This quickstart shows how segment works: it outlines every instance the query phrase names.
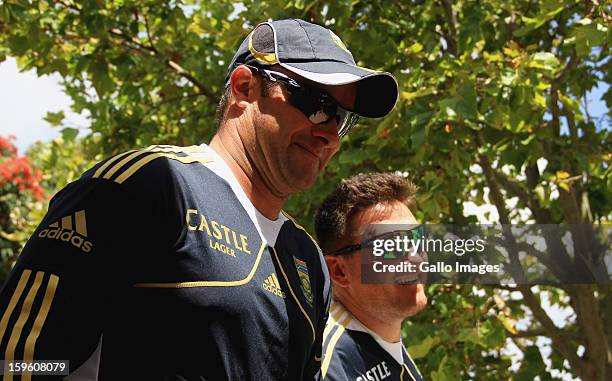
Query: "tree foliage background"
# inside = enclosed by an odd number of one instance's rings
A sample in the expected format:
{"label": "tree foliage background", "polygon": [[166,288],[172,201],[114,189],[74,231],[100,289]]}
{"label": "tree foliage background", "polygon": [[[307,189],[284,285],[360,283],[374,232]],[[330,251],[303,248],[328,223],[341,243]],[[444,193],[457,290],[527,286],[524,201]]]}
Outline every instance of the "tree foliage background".
{"label": "tree foliage background", "polygon": [[[425,222],[460,223],[476,222],[475,216],[465,216],[464,202],[495,205],[491,219],[502,223],[529,222],[542,224],[608,222],[611,215],[610,89],[603,96],[609,111],[600,121],[590,116],[586,94],[600,83],[610,83],[612,70],[610,58],[611,6],[606,1],[554,0],[324,1],[201,1],[65,0],[47,1],[5,0],[0,3],[0,60],[14,56],[22,69],[35,69],[39,74],[60,73],[74,112],[88,111],[91,125],[83,138],[76,139],[78,129],[65,126],[63,113],[51,109],[45,120],[63,130],[61,140],[37,146],[28,153],[32,162],[44,171],[43,186],[51,195],[93,162],[131,148],[153,144],[190,145],[208,141],[214,132],[214,116],[229,61],[236,47],[252,27],[262,20],[297,17],[329,26],[345,41],[359,63],[396,74],[401,90],[395,110],[386,119],[365,121],[344,140],[342,149],[310,192],[292,197],[287,209],[311,230],[314,210],[340,179],[362,171],[405,171],[420,188],[417,217]],[[428,380],[552,380],[567,375],[586,380],[612,380],[612,309],[608,285],[520,286],[512,289],[466,286],[430,285],[428,291],[431,306],[404,325],[405,341]],[[566,321],[554,322],[544,304],[569,312]],[[36,222],[21,226],[22,235],[12,239],[19,246]],[[553,260],[575,260],[565,253]],[[14,256],[4,261],[5,271]]]}

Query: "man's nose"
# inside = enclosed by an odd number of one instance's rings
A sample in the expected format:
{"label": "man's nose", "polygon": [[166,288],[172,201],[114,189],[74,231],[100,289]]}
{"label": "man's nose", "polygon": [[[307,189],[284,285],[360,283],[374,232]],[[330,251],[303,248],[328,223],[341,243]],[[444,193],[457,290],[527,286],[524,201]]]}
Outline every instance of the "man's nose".
{"label": "man's nose", "polygon": [[319,138],[324,144],[325,148],[338,148],[340,145],[340,139],[337,127],[336,118],[331,118],[328,122],[312,126],[312,135]]}

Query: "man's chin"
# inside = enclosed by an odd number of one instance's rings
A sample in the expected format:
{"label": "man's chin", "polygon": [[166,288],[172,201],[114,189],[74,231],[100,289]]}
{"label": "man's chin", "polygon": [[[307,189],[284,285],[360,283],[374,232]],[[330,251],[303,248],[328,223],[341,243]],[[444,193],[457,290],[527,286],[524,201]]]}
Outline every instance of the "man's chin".
{"label": "man's chin", "polygon": [[403,288],[402,297],[402,305],[406,306],[406,308],[411,310],[414,309],[417,311],[415,313],[423,309],[427,302],[427,298],[423,292],[423,284],[415,284],[413,285],[405,285],[399,286]]}
{"label": "man's chin", "polygon": [[289,181],[289,185],[294,188],[296,193],[308,190],[314,185],[319,174],[318,168],[290,168],[291,174],[290,172],[288,177]]}

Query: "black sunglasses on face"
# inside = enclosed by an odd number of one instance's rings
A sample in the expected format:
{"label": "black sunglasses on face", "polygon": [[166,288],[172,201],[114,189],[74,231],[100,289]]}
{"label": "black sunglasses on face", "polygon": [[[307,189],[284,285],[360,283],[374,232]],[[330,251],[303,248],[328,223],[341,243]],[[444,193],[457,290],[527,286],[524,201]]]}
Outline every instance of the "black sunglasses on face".
{"label": "black sunglasses on face", "polygon": [[[381,234],[371,238],[359,244],[349,245],[325,254],[323,255],[330,255],[332,256],[349,254],[355,251],[374,246],[374,241],[381,240],[395,240],[395,237],[400,237],[401,241],[405,237],[410,240],[417,241],[425,237],[425,228],[423,225],[419,225],[411,229],[403,230],[397,230]],[[390,259],[403,258],[409,252],[386,252],[383,257],[385,259]]]}
{"label": "black sunglasses on face", "polygon": [[324,124],[335,118],[339,136],[342,137],[356,124],[359,118],[356,114],[340,106],[334,99],[334,98],[321,89],[305,85],[282,73],[268,70],[246,65],[252,72],[260,74],[267,80],[283,84],[289,95],[289,100],[290,104],[297,108],[313,123],[317,125]]}

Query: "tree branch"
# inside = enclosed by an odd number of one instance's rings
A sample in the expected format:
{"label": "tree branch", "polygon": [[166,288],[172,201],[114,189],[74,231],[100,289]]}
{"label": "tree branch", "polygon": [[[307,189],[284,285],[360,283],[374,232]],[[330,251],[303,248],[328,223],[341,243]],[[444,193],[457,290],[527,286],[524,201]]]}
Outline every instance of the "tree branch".
{"label": "tree branch", "polygon": [[506,332],[513,338],[531,338],[541,336],[547,336],[547,332],[543,329],[531,329],[533,330],[523,331],[518,331],[515,333],[508,331]]}
{"label": "tree branch", "polygon": [[584,107],[585,113],[587,118],[586,119],[587,123],[591,123],[591,117],[588,110],[588,101],[586,91],[583,96],[584,102]]}
{"label": "tree branch", "polygon": [[[527,194],[521,187],[490,167],[490,164],[484,164],[488,166],[493,180],[488,183],[497,182],[508,191],[512,192],[528,206],[536,220],[536,223],[543,224],[549,224],[553,223],[550,211],[541,207],[540,204],[532,190],[537,184],[539,177],[538,169],[535,165],[527,166],[526,172],[528,185],[530,190]],[[543,234],[550,256],[547,256],[534,250],[530,250],[530,253],[540,260],[561,282],[568,282],[571,278],[571,274],[567,272],[574,267],[570,257],[561,240],[561,237],[553,231],[544,228]],[[504,199],[494,202],[499,211],[499,204],[505,208]],[[495,194],[492,194],[495,201]]]}
{"label": "tree branch", "polygon": [[520,291],[518,287],[514,286],[501,285],[501,284],[499,285],[494,285],[493,287],[497,289],[507,290],[508,291],[512,292],[516,291]]}
{"label": "tree branch", "polygon": [[127,35],[117,28],[114,28],[108,31],[113,36],[120,38],[142,50],[148,51],[150,56],[156,56],[163,59],[167,67],[171,68],[176,73],[197,87],[199,93],[205,95],[211,102],[216,103],[217,99],[206,87],[206,86],[178,64],[172,60],[161,57],[161,55],[155,47],[147,45],[142,42],[136,37],[132,37]]}
{"label": "tree branch", "polygon": [[500,183],[503,188],[511,192],[523,202],[526,206],[531,206],[532,202],[531,198],[527,192],[517,183],[511,180],[498,171],[494,170],[492,172],[496,181]]}
{"label": "tree branch", "polygon": [[558,102],[559,102],[558,96],[559,84],[557,81],[553,81],[550,91],[551,101],[551,109],[552,121],[551,121],[554,137],[556,140],[560,135],[560,111]]}
{"label": "tree branch", "polygon": [[148,40],[149,40],[149,45],[156,51],[158,51],[156,47],[150,31],[149,21],[148,20],[147,14],[146,11],[143,15],[143,16],[145,23],[145,28]]}
{"label": "tree branch", "polygon": [[553,322],[541,306],[539,301],[531,290],[530,286],[524,285],[517,286],[523,295],[523,299],[532,312],[534,317],[541,325],[544,330],[551,339],[553,347],[564,357],[567,359],[571,367],[581,373],[584,371],[586,365],[582,359],[576,354],[577,347],[571,344],[571,341],[567,334],[555,326]]}
{"label": "tree branch", "polygon": [[[567,278],[567,274],[565,272],[563,267],[559,266],[558,262],[554,261],[548,256],[534,249],[534,247],[524,242],[516,243],[516,249],[520,251],[524,251],[530,255],[535,257],[554,274],[556,278],[562,281]],[[548,241],[546,236],[545,232],[545,241]]]}
{"label": "tree branch", "polygon": [[550,94],[551,98],[551,108],[552,122],[553,131],[555,138],[560,137],[560,110],[558,102],[559,102],[559,96],[558,94],[559,90],[564,83],[565,77],[577,66],[578,57],[574,49],[571,56],[569,61],[557,77],[553,78],[551,82]]}
{"label": "tree branch", "polygon": [[574,115],[572,111],[567,109],[565,106],[562,110],[563,115],[564,115],[567,122],[571,140],[572,140],[572,143],[576,145],[578,142],[578,133]]}
{"label": "tree branch", "polygon": [[156,49],[141,42],[138,38],[129,36],[123,33],[119,28],[113,28],[108,31],[113,36],[118,37],[129,43],[130,43],[141,49],[148,51],[153,55],[157,55],[160,53]]}
{"label": "tree branch", "polygon": [[457,26],[455,15],[452,6],[451,0],[442,0],[444,11],[449,30],[449,33],[445,35],[447,42],[449,50],[453,56],[458,56],[457,37],[457,31],[456,24]]}
{"label": "tree branch", "polygon": [[[511,180],[498,171],[493,170],[493,174],[496,181],[500,183],[502,187],[516,196],[530,209],[535,219],[537,224],[548,224],[552,223],[552,218],[548,210],[542,208],[534,193],[531,191],[529,192],[523,189],[520,184]],[[530,186],[530,190],[535,188],[535,184],[532,189]],[[535,168],[536,172],[537,168]]]}
{"label": "tree branch", "polygon": [[594,292],[594,286],[589,284],[574,285],[567,290],[570,297],[570,302],[576,314],[578,323],[583,334],[585,351],[583,357],[585,362],[589,365],[583,375],[583,379],[602,381],[604,380],[606,369],[609,365],[610,347],[604,330],[602,324],[598,301],[596,299]]}
{"label": "tree branch", "polygon": [[200,96],[200,94],[189,94],[187,95],[183,95],[169,98],[161,100],[161,101],[156,104],[151,106],[144,114],[140,120],[142,121],[143,120],[153,113],[165,104],[167,104],[175,102],[180,102],[187,99]]}
{"label": "tree branch", "polygon": [[400,13],[403,17],[407,17],[411,20],[409,21],[415,22],[415,20],[410,10],[405,8],[402,0],[394,0],[393,3],[395,6],[399,8],[401,13]]}
{"label": "tree branch", "polygon": [[531,209],[533,213],[536,223],[543,224],[550,224],[554,223],[553,218],[549,210],[541,207],[539,202],[534,192],[535,188],[539,184],[540,180],[540,175],[539,170],[536,163],[530,163],[526,165],[525,172],[527,183],[527,187],[530,200],[533,200],[532,208]]}
{"label": "tree branch", "polygon": [[63,5],[64,7],[73,11],[80,12],[81,10],[76,4],[70,3],[65,2],[67,1],[61,0],[55,0],[55,3]]}
{"label": "tree branch", "polygon": [[[491,197],[495,206],[498,211],[499,218],[502,225],[510,225],[509,213],[508,213],[503,196],[493,173],[493,169],[489,159],[485,154],[479,154],[479,160],[489,188]],[[518,257],[518,253],[516,249],[516,241],[511,232],[507,231],[508,226],[503,227],[503,234],[507,244],[506,249],[507,249],[510,262],[508,268],[514,279],[518,284],[522,284],[526,283],[526,279],[525,274]],[[485,147],[485,141],[480,130],[476,136],[481,147]]]}
{"label": "tree branch", "polygon": [[533,4],[533,0],[530,0],[528,4],[528,6],[525,12],[524,11],[524,15],[528,16],[530,14],[531,8]]}

